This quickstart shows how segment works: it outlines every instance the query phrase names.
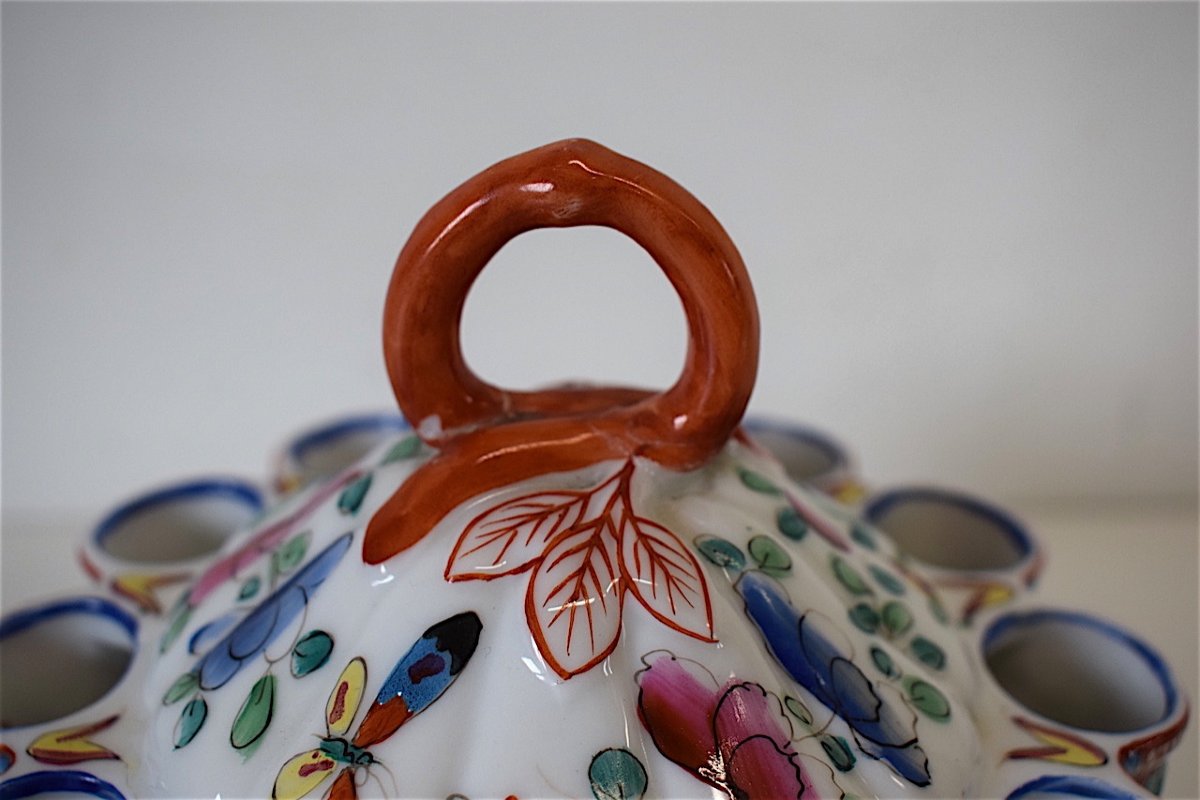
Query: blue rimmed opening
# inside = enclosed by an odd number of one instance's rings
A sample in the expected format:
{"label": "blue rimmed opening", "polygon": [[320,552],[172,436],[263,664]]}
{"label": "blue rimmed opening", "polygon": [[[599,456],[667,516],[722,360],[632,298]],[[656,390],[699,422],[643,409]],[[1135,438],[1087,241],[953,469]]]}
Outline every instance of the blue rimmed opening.
{"label": "blue rimmed opening", "polygon": [[850,459],[846,450],[832,437],[818,430],[799,424],[758,417],[749,417],[742,422],[743,427],[757,443],[771,452],[783,465],[790,478],[801,483],[818,482],[822,479],[850,468]]}
{"label": "blue rimmed opening", "polygon": [[40,771],[26,774],[0,782],[0,800],[18,800],[49,793],[64,794],[74,794],[106,800],[126,800],[125,796],[113,785],[89,773],[76,770]]}
{"label": "blue rimmed opening", "polygon": [[[97,702],[122,680],[132,662],[137,646],[138,623],[135,617],[104,598],[86,596],[67,598],[17,611],[0,620],[0,729],[15,728],[59,719]],[[46,669],[47,664],[58,665],[52,670]]]}
{"label": "blue rimmed opening", "polygon": [[388,412],[364,414],[339,418],[308,430],[296,437],[284,450],[283,480],[303,485],[322,478],[332,477],[360,459],[381,443],[398,433],[411,430],[410,424],[401,414]]}
{"label": "blue rimmed opening", "polygon": [[94,530],[92,540],[99,550],[121,560],[139,563],[166,563],[190,559],[216,552],[230,535],[252,523],[264,510],[263,494],[253,483],[235,478],[218,477],[190,480],[153,490],[123,503],[104,517]]}
{"label": "blue rimmed opening", "polygon": [[864,519],[890,537],[900,549],[923,563],[941,568],[969,571],[1009,570],[1027,560],[1035,550],[1035,543],[1024,527],[1010,514],[989,502],[955,491],[934,488],[921,487],[896,489],[877,495],[868,501],[861,512]]}
{"label": "blue rimmed opening", "polygon": [[1091,731],[1130,733],[1160,723],[1174,713],[1180,700],[1176,684],[1164,660],[1148,645],[1113,623],[1080,612],[1052,609],[1008,613],[989,625],[982,639],[983,658],[994,681],[1011,697],[1031,711],[1057,723]]}
{"label": "blue rimmed opening", "polygon": [[403,416],[393,413],[376,413],[341,418],[307,431],[295,439],[288,449],[290,455],[301,460],[313,449],[328,446],[347,437],[362,434],[375,434],[381,437],[395,433],[410,430],[411,426]]}

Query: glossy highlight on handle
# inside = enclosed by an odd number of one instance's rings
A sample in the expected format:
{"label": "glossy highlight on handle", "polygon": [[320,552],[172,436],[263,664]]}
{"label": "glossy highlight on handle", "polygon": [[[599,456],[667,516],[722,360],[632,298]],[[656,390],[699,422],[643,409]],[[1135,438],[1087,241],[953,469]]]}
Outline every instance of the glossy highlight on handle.
{"label": "glossy highlight on handle", "polygon": [[[540,474],[578,469],[603,460],[639,456],[676,470],[696,469],[721,448],[738,425],[753,387],[758,357],[758,317],[752,289],[741,256],[712,213],[678,184],[651,168],[587,140],[565,140],[507,159],[475,176],[441,200],[420,221],[399,256],[388,293],[384,322],[384,354],[399,406],[425,441],[442,451],[412,476],[373,519],[364,541],[364,561],[377,564],[420,540],[442,517],[460,503],[487,490]],[[683,372],[672,387],[655,394],[636,389],[571,387],[531,392],[506,391],[482,380],[467,367],[461,351],[459,325],[468,290],[492,256],[515,235],[539,228],[602,225],[629,235],[649,253],[678,292],[687,318],[689,341]]]}

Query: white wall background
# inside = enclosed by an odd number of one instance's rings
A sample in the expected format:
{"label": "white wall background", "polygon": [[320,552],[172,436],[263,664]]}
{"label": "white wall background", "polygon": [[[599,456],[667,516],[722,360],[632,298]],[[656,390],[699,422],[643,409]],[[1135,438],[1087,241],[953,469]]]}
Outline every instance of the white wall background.
{"label": "white wall background", "polygon": [[[148,484],[202,471],[264,472],[271,448],[297,426],[344,411],[392,406],[379,346],[382,299],[395,255],[423,210],[458,183],[498,159],[565,136],[589,136],[674,176],[714,210],[741,248],[757,290],[763,319],[762,364],[752,409],[822,426],[849,442],[873,483],[932,479],[1002,498],[1195,497],[1197,486],[1197,8],[1196,4],[659,5],[3,4],[3,511],[71,508],[89,514]],[[637,247],[609,230],[531,233],[506,248],[471,295],[464,331],[468,358],[490,380],[526,387],[570,377],[662,386],[674,380],[684,351],[683,319],[667,283]]]}

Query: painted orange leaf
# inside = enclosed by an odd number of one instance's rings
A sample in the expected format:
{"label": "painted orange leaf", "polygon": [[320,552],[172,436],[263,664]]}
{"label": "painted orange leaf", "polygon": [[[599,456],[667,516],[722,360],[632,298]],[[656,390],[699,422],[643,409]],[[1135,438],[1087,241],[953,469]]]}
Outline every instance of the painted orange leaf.
{"label": "painted orange leaf", "polygon": [[460,536],[445,569],[446,580],[489,579],[533,569],[526,593],[525,611],[528,626],[541,657],[564,680],[591,669],[614,651],[620,634],[624,596],[628,590],[657,620],[677,631],[705,641],[712,641],[712,607],[700,564],[674,532],[635,513],[630,489],[636,465],[629,459],[617,472],[589,490],[563,490],[532,493],[499,504],[476,516]]}
{"label": "painted orange leaf", "polygon": [[615,648],[620,631],[623,586],[618,563],[617,545],[609,517],[603,516],[565,532],[550,546],[531,578],[526,595],[526,612],[531,631],[543,656],[551,667],[564,678],[586,671],[607,657]]}
{"label": "painted orange leaf", "polygon": [[622,543],[621,566],[629,588],[647,610],[666,625],[704,640],[712,641],[712,609],[701,566],[673,532],[647,519],[626,514],[622,516],[619,539]]}
{"label": "painted orange leaf", "polygon": [[475,518],[460,537],[446,567],[445,576],[448,580],[488,579],[517,573],[529,568],[544,552],[548,544],[561,531],[578,524],[587,506],[590,493],[575,491],[551,491],[525,495],[491,508]]}

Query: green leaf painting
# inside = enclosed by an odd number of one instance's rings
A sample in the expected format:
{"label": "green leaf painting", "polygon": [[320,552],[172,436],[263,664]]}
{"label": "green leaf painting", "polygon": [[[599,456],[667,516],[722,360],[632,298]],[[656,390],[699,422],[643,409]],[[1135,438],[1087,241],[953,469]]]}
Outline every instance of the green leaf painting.
{"label": "green leaf painting", "polygon": [[781,494],[781,490],[772,482],[760,474],[756,472],[743,467],[738,469],[738,474],[740,479],[744,486],[756,492],[768,495],[777,495]]}
{"label": "green leaf painting", "polygon": [[749,541],[747,547],[751,556],[763,572],[776,577],[786,574],[792,568],[792,562],[790,557],[775,540],[767,536],[756,536]]}
{"label": "green leaf painting", "polygon": [[314,630],[305,634],[296,644],[292,651],[291,671],[294,676],[302,677],[322,667],[328,660],[333,650],[334,642],[331,636],[324,631]]}
{"label": "green leaf painting", "polygon": [[906,687],[909,701],[917,709],[931,718],[942,722],[951,716],[950,703],[941,691],[931,684],[923,680],[915,678],[908,682]]}
{"label": "green leaf painting", "polygon": [[162,701],[163,705],[170,705],[178,701],[192,693],[198,687],[199,681],[197,674],[193,672],[189,672],[180,676],[165,693]]}
{"label": "green leaf painting", "polygon": [[412,458],[419,453],[421,446],[421,441],[415,434],[408,436],[401,440],[391,448],[382,461],[381,466],[387,465],[395,462]]}
{"label": "green leaf painting", "polygon": [[372,482],[372,473],[367,473],[356,480],[344,489],[337,503],[338,509],[344,514],[351,515],[357,513],[364,500]]}
{"label": "green leaf painting", "polygon": [[593,796],[598,800],[635,800],[644,796],[648,783],[648,776],[642,764],[631,752],[622,748],[614,748],[601,751],[592,760],[588,774]]}
{"label": "green leaf painting", "polygon": [[824,735],[821,739],[821,746],[835,768],[842,772],[846,772],[853,768],[856,762],[855,756],[847,743],[842,737],[833,735]]}
{"label": "green leaf painting", "polygon": [[740,572],[745,568],[746,562],[745,556],[737,546],[720,537],[708,535],[702,535],[695,538],[694,545],[707,560],[718,566]]}
{"label": "green leaf painting", "polygon": [[911,613],[905,605],[898,601],[890,601],[883,606],[880,615],[883,627],[891,636],[899,636],[908,631],[913,626],[913,618]]}
{"label": "green leaf painting", "polygon": [[922,636],[917,636],[911,642],[909,648],[913,655],[920,661],[933,669],[940,670],[945,667],[946,657],[944,652],[938,645]]}
{"label": "green leaf painting", "polygon": [[203,698],[197,697],[187,703],[176,725],[174,735],[174,745],[176,749],[187,746],[194,738],[203,726],[207,717],[208,709],[207,705]]}
{"label": "green leaf painting", "polygon": [[272,570],[275,575],[284,575],[294,570],[303,560],[308,550],[310,539],[310,532],[306,531],[291,538],[273,552],[271,559]]}
{"label": "green leaf painting", "polygon": [[273,715],[276,680],[274,676],[268,673],[255,683],[235,718],[230,735],[230,744],[237,749],[244,749],[259,739],[270,724]]}
{"label": "green leaf painting", "polygon": [[780,532],[790,539],[798,541],[804,538],[808,531],[808,526],[799,513],[791,506],[782,507],[777,513],[776,523]]}

